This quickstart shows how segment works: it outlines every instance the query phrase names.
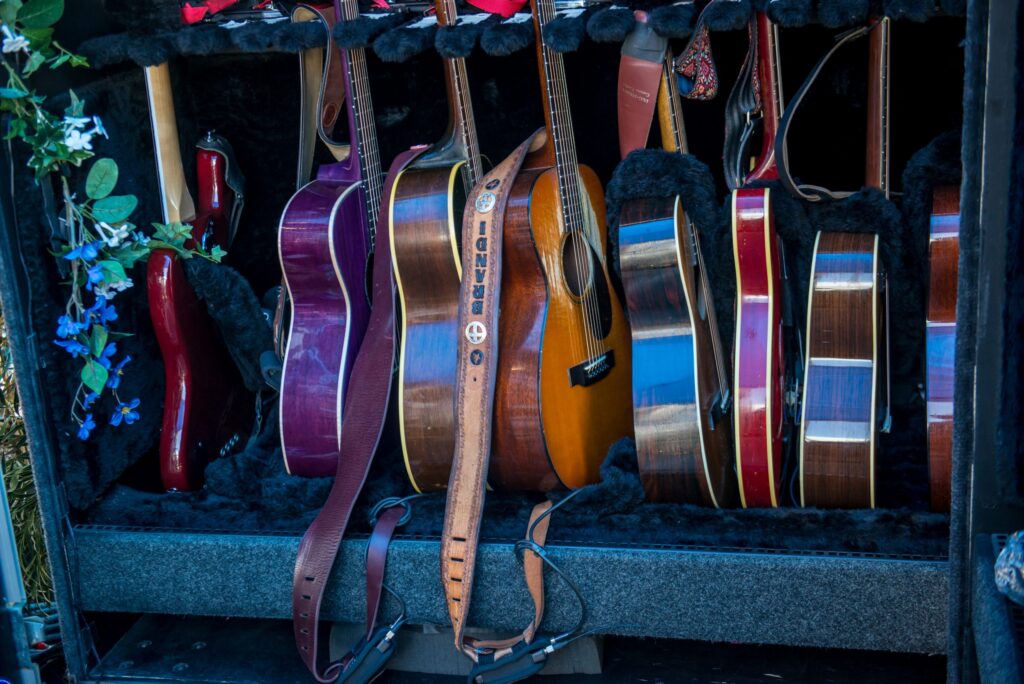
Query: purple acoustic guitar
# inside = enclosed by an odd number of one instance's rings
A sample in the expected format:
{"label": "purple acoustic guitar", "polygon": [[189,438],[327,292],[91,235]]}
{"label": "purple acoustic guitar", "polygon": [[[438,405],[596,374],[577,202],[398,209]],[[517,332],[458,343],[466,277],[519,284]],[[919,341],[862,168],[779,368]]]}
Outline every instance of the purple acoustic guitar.
{"label": "purple acoustic guitar", "polygon": [[[280,426],[285,465],[290,474],[313,477],[335,474],[339,454],[343,405],[349,376],[369,319],[369,303],[366,289],[368,260],[373,248],[383,184],[363,48],[338,50],[330,39],[326,50],[306,50],[300,60],[304,93],[299,178],[303,182],[315,142],[314,128],[338,162],[319,166],[315,180],[301,187],[286,205],[279,227],[279,253],[284,279],[293,308],[281,379]],[[331,134],[339,118],[342,87],[347,101],[349,145],[335,143]],[[322,21],[328,31],[336,21],[307,6],[296,7],[292,21]],[[335,4],[337,19],[352,20],[358,16],[357,0],[341,0]]]}

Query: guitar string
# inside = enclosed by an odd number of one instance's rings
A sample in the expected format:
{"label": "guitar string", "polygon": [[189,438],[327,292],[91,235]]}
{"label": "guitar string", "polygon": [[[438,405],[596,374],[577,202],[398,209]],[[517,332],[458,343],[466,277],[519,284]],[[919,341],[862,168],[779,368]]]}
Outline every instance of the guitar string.
{"label": "guitar string", "polygon": [[[572,247],[576,262],[577,280],[581,285],[581,305],[584,315],[584,336],[589,360],[601,356],[600,317],[595,300],[596,295],[593,285],[596,281],[597,274],[591,261],[588,236],[580,234],[580,229],[587,221],[584,213],[582,192],[575,149],[570,110],[562,57],[543,43],[543,49],[550,82],[553,86],[552,111],[552,123],[563,129],[562,134],[554,133],[556,154],[560,152],[559,177],[566,207],[565,215],[567,232],[571,234]],[[551,0],[538,0],[539,17],[541,29],[553,16]],[[591,287],[583,288],[584,263],[590,263]]]}
{"label": "guitar string", "polygon": [[[459,133],[466,152],[468,173],[467,186],[473,187],[482,175],[482,166],[476,132],[472,102],[468,93],[468,78],[464,58],[459,57],[446,60],[453,79],[453,87],[460,118],[455,124],[460,126]],[[445,25],[454,25],[457,21],[457,8],[453,0],[441,0],[441,8]]]}

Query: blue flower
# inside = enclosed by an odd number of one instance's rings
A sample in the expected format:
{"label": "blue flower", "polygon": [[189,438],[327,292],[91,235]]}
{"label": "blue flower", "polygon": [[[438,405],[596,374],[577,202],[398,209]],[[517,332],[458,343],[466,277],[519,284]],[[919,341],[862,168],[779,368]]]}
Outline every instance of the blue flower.
{"label": "blue flower", "polygon": [[80,425],[80,428],[77,435],[79,439],[84,441],[88,439],[92,430],[98,425],[95,422],[91,413],[87,413],[83,421]]}
{"label": "blue flower", "polygon": [[87,346],[76,340],[55,340],[54,343],[63,348],[75,358],[88,354],[89,350]]}
{"label": "blue flower", "polygon": [[94,284],[101,283],[104,278],[103,268],[99,265],[94,265],[87,270],[88,281],[86,285],[86,289],[91,291]]}
{"label": "blue flower", "polygon": [[116,343],[108,343],[106,346],[96,358],[99,363],[105,368],[109,370],[110,368],[110,358],[117,352]]}
{"label": "blue flower", "polygon": [[107,299],[98,296],[95,302],[85,313],[91,318],[101,325],[117,320],[118,316],[115,307],[107,305]]}
{"label": "blue flower", "polygon": [[122,402],[118,404],[113,415],[110,417],[110,424],[113,426],[120,426],[122,422],[129,425],[139,419],[140,415],[135,409],[139,406],[140,400],[136,398],[127,403]]}
{"label": "blue flower", "polygon": [[58,318],[58,324],[57,333],[58,337],[65,339],[73,337],[85,328],[84,324],[72,319],[69,316],[65,315]]}
{"label": "blue flower", "polygon": [[84,244],[68,252],[63,258],[67,260],[83,259],[88,261],[96,259],[99,254],[99,248],[105,244],[101,241],[95,241],[95,242]]}
{"label": "blue flower", "polygon": [[88,410],[98,398],[100,396],[94,392],[90,392],[85,395],[82,403],[83,409]]}
{"label": "blue flower", "polygon": [[107,386],[112,389],[118,389],[121,379],[123,376],[123,369],[132,359],[131,355],[126,355],[111,371],[109,375]]}

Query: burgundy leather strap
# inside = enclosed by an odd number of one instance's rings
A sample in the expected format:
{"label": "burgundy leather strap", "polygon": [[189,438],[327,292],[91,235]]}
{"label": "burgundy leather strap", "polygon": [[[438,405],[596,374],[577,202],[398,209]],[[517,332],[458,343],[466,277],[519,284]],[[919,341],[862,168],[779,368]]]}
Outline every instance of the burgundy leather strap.
{"label": "burgundy leather strap", "polygon": [[[395,346],[394,313],[394,285],[391,273],[391,256],[389,240],[379,240],[373,266],[373,307],[364,340],[353,367],[345,410],[337,474],[327,501],[305,534],[300,544],[293,581],[293,623],[295,640],[301,657],[318,682],[328,684],[336,679],[341,669],[339,662],[322,669],[318,661],[318,621],[323,594],[356,500],[363,486],[384,425],[390,395]],[[386,236],[388,229],[388,208],[395,179],[400,171],[426,148],[418,147],[398,155],[389,168],[377,227]]]}
{"label": "burgundy leather strap", "polygon": [[406,511],[403,506],[394,506],[385,510],[377,520],[368,543],[366,565],[367,630],[366,635],[367,641],[371,638],[375,629],[383,590],[386,565],[389,546],[395,530]]}
{"label": "burgundy leather strap", "polygon": [[648,25],[646,13],[638,10],[634,14],[637,21],[634,29],[623,44],[618,77],[618,98],[617,102],[620,154],[623,159],[633,150],[646,148],[664,69],[664,61],[667,49],[667,39],[656,34]]}

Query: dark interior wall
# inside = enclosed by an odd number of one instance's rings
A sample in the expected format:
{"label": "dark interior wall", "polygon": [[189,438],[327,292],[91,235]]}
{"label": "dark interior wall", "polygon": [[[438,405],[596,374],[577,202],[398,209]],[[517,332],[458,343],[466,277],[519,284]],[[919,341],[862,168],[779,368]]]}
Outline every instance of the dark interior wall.
{"label": "dark interior wall", "polygon": [[[214,464],[203,493],[170,496],[157,492],[155,453],[162,379],[141,287],[124,299],[126,327],[135,329],[130,394],[144,397],[143,420],[127,429],[99,431],[91,444],[78,443],[69,424],[56,426],[68,499],[84,521],[155,526],[301,530],[325,496],[329,481],[286,478],[281,467],[276,435],[271,430],[243,456]],[[882,446],[880,498],[883,506],[899,512],[742,511],[722,513],[685,506],[644,506],[637,498],[635,468],[625,444],[606,469],[611,481],[601,495],[620,503],[567,517],[564,529],[571,539],[605,539],[629,530],[665,527],[666,536],[653,535],[650,541],[944,554],[946,517],[923,512],[927,494],[920,391],[922,367],[919,334],[900,336],[897,427]],[[172,60],[182,146],[189,174],[192,144],[202,131],[213,128],[232,141],[249,182],[245,214],[229,262],[247,278],[257,296],[279,282],[275,234],[281,209],[294,189],[298,78],[294,54],[268,53],[177,57]],[[897,21],[893,36],[893,181],[898,192],[911,156],[944,131],[959,129],[963,64],[963,21],[949,16],[920,23]],[[792,169],[805,181],[854,190],[862,181],[866,44],[839,55],[803,108],[792,134]],[[827,225],[886,232],[892,262],[920,275],[920,249],[927,227],[921,209],[930,202],[930,182],[958,173],[956,142],[918,160],[907,197],[889,202],[871,193],[813,211],[783,198],[778,210],[791,221],[784,236],[806,265],[815,229]],[[90,112],[102,115],[113,137],[98,150],[120,162],[123,190],[140,196],[139,217],[156,218],[159,214],[142,75],[138,66],[121,63],[104,68],[77,89]],[[533,46],[500,58],[475,50],[468,65],[483,153],[495,164],[542,121]],[[429,50],[401,63],[385,63],[371,52],[370,69],[383,158],[441,135],[445,107],[436,52]],[[731,329],[730,251],[721,164],[724,100],[747,46],[744,30],[715,32],[713,41],[723,91],[713,103],[684,103],[692,155],[708,167],[708,194],[716,200],[701,228],[712,237],[717,264],[716,297],[727,340]],[[580,157],[608,183],[616,166],[615,89],[619,45],[586,41],[566,58]],[[21,237],[36,287],[32,318],[50,374],[52,415],[66,416],[72,390],[66,359],[49,344],[62,295],[39,212],[38,191],[23,177],[18,200]],[[783,71],[787,90],[792,93],[836,32],[817,25],[782,30]],[[398,453],[383,451],[365,501],[406,491]],[[492,496],[492,536],[518,535],[528,498]],[[920,287],[908,278],[902,319],[910,332],[923,315]],[[420,533],[437,534],[440,511],[424,520]]]}

